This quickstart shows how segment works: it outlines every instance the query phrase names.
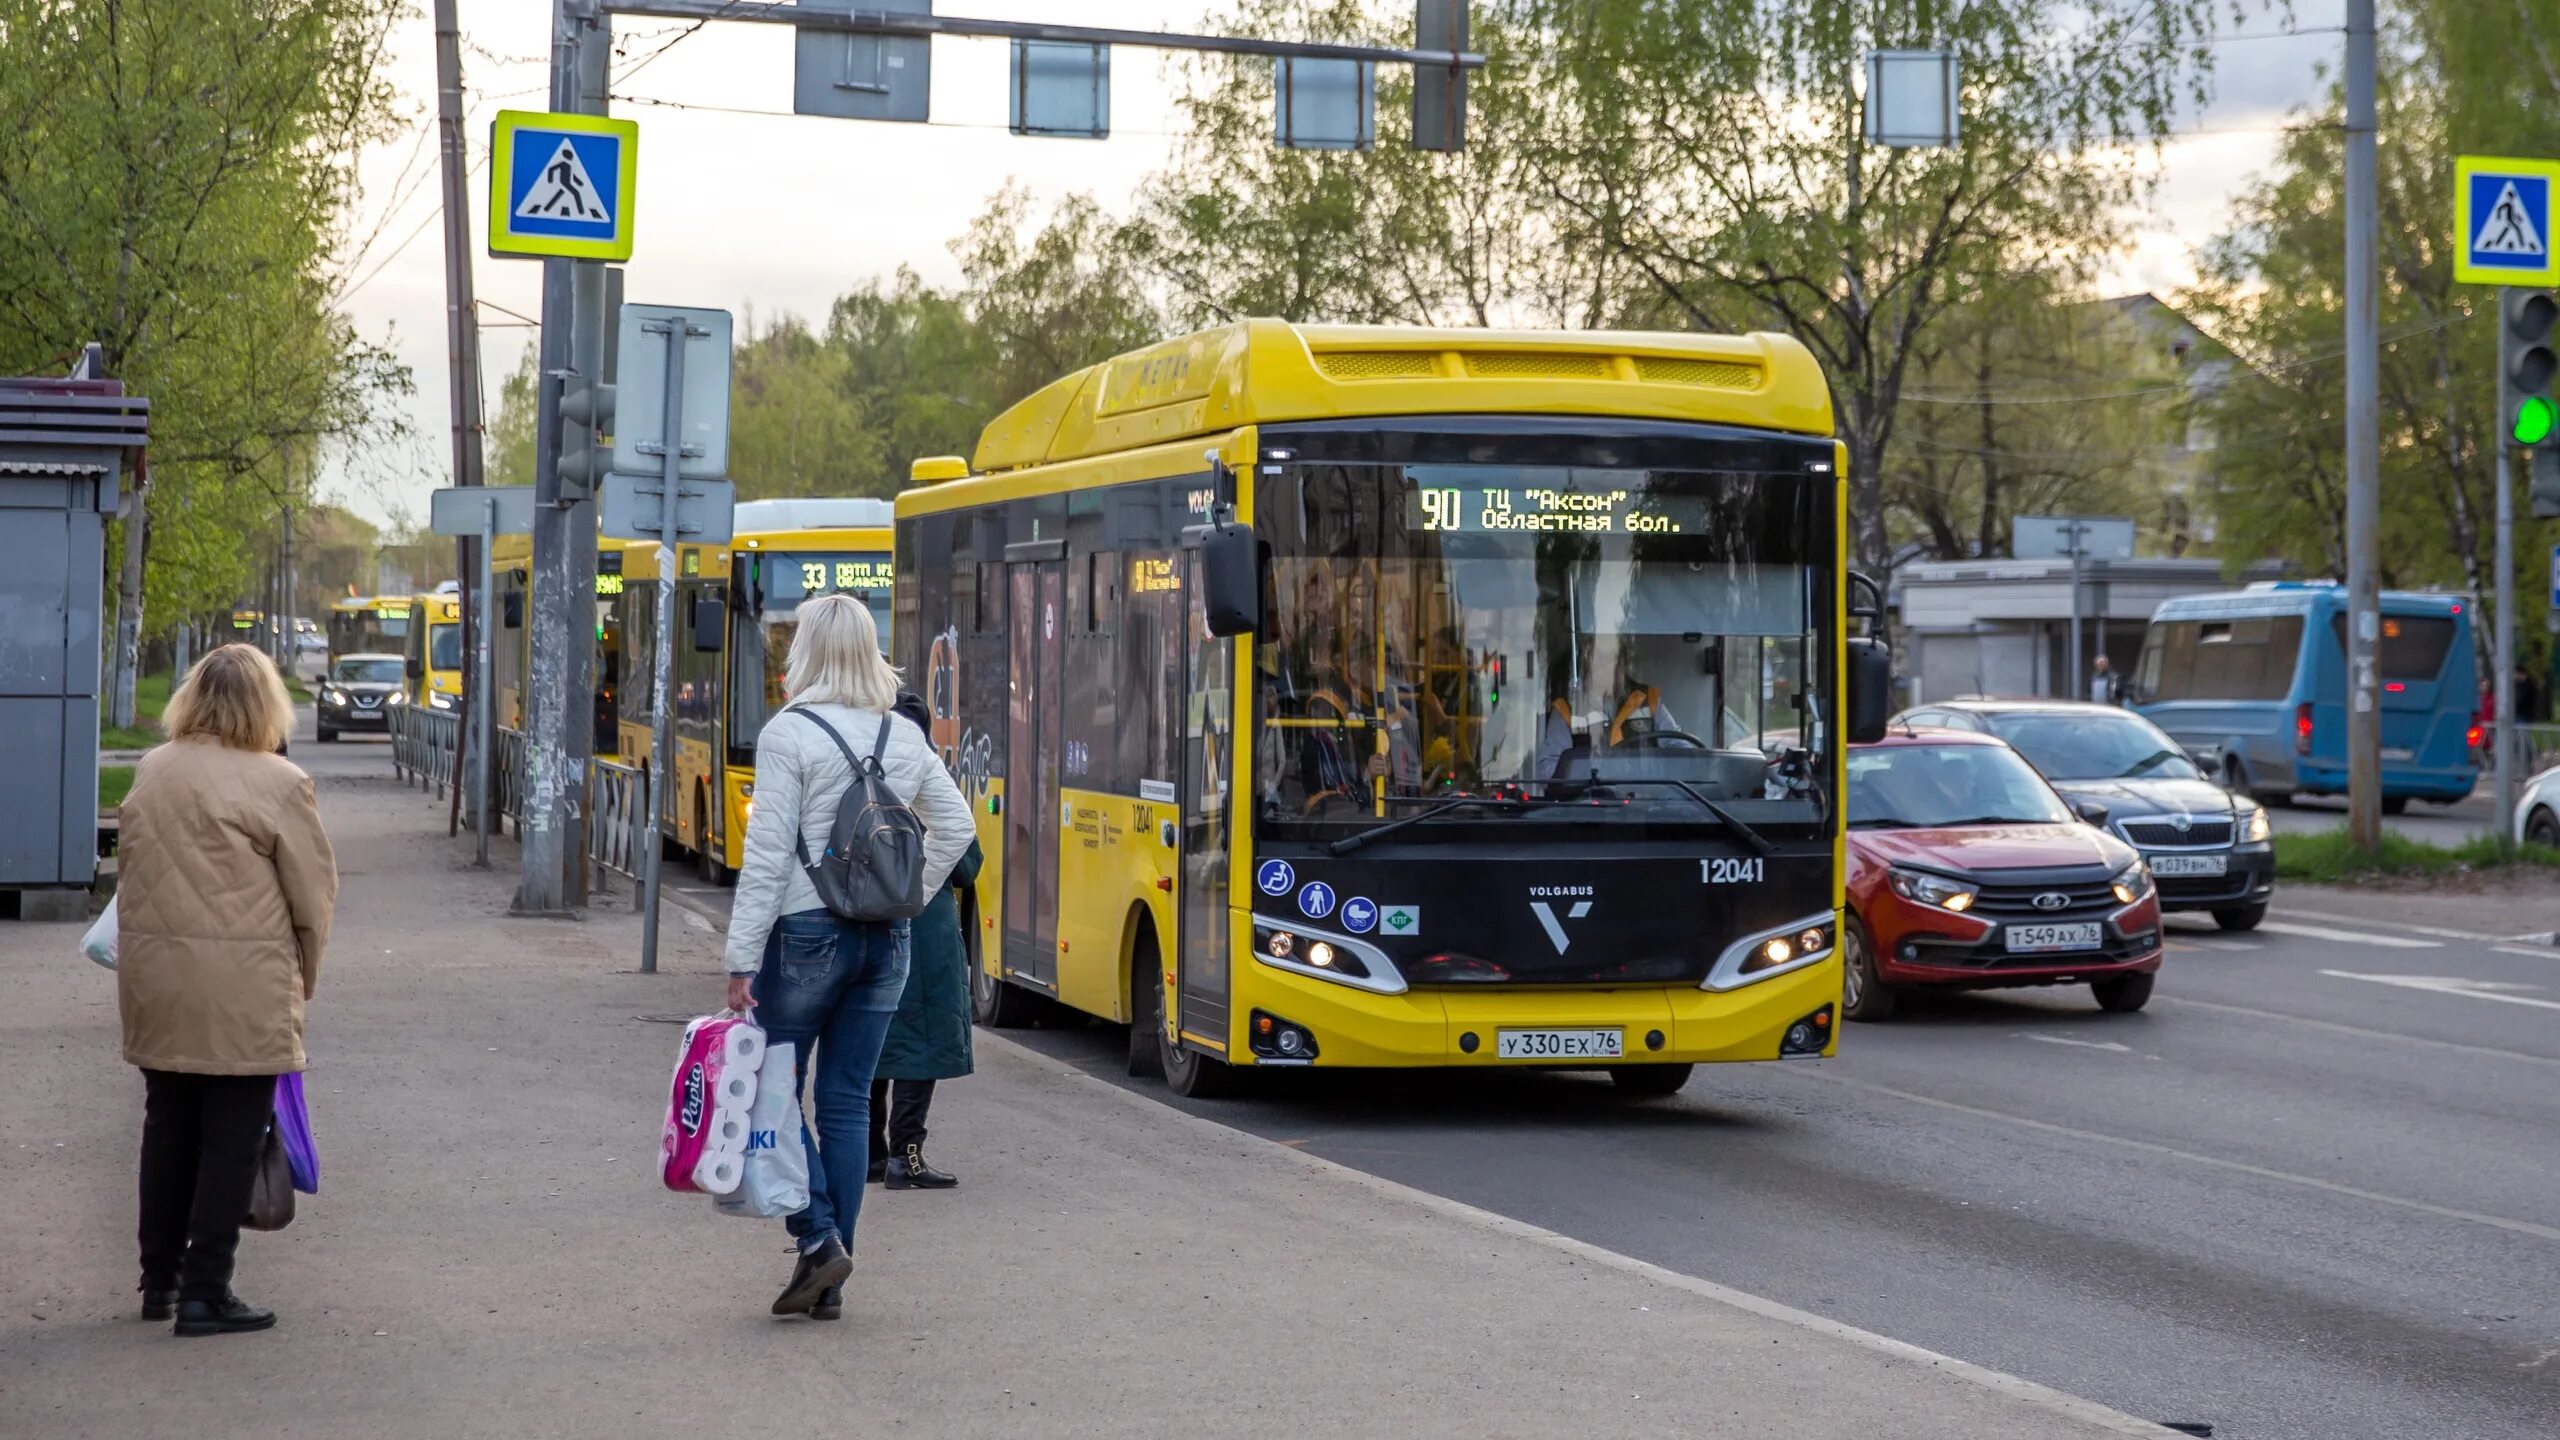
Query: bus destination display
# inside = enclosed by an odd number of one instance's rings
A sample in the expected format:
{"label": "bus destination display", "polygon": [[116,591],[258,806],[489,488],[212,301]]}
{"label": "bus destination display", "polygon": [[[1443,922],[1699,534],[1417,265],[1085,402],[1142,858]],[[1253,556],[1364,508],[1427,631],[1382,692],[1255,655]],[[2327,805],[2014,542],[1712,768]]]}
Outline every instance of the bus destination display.
{"label": "bus destination display", "polygon": [[1588,490],[1547,486],[1467,485],[1429,485],[1411,490],[1406,519],[1413,531],[1473,533],[1664,534],[1694,533],[1706,528],[1707,505],[1699,499],[1621,488]]}
{"label": "bus destination display", "polygon": [[783,563],[796,565],[803,593],[810,596],[836,591],[859,593],[889,589],[892,581],[892,565],[887,559],[861,560],[821,556],[793,557]]}

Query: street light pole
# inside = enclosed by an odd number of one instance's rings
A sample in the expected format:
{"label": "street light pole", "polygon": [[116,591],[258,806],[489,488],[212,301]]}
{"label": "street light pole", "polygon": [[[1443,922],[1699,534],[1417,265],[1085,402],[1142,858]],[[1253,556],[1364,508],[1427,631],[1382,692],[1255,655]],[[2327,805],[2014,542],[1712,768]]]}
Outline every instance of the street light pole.
{"label": "street light pole", "polygon": [[[2515,617],[2514,501],[2508,424],[2518,398],[2503,362],[2499,368],[2499,405],[2491,436],[2495,451],[2495,592],[2493,693],[2495,714],[2488,734],[2493,748],[2494,834],[2501,849],[2514,844],[2517,781],[2513,741],[2522,738],[2513,685],[2516,648]],[[2509,290],[2501,288],[2497,312],[2503,324]]]}
{"label": "street light pole", "polygon": [[2378,552],[2378,343],[2376,157],[2376,25],[2374,0],[2348,0],[2346,11],[2345,237],[2346,355],[2345,441],[2347,582],[2349,590],[2347,732],[2350,839],[2358,849],[2373,852],[2381,842]]}

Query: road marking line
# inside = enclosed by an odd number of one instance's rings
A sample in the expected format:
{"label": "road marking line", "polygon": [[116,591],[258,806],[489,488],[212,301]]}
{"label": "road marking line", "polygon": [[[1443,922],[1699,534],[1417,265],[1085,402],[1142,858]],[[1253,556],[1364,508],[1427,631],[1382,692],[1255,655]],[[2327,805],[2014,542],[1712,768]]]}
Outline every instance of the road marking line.
{"label": "road marking line", "polygon": [[2381,1031],[2294,1014],[2165,995],[2155,995],[2152,1003],[2194,1008],[2253,1019],[2282,1022],[2354,1037],[2401,1042],[2417,1046],[2441,1048],[2482,1057],[2512,1060],[2541,1065],[2560,1066],[2560,1058],[2395,1032]]}
{"label": "road marking line", "polygon": [[2270,921],[2261,925],[2262,930],[2285,935],[2391,948],[2443,948],[2443,941],[2424,940]]}
{"label": "road marking line", "polygon": [[2213,938],[2203,938],[2181,937],[2181,943],[2205,949],[2233,952],[2250,952],[2262,949],[2263,945],[2259,942],[2238,941]]}
{"label": "road marking line", "polygon": [[2560,1243],[2560,1227],[2471,1212],[2368,1190],[2318,1178],[2184,1150],[2165,1145],[2066,1126],[1820,1072],[1807,1067],[1789,1067],[1776,1073],[1892,1097],[1926,1106],[2012,1124],[2038,1132],[2094,1142],[2354,1198],[2447,1219],[2466,1222]]}
{"label": "road marking line", "polygon": [[2511,945],[2494,945],[2490,947],[2494,952],[2544,960],[2560,960],[2560,949],[2547,947],[2538,949]]}
{"label": "road marking line", "polygon": [[2366,974],[2324,969],[2322,975],[2484,1000],[2560,1010],[2560,1001],[2533,998],[2508,992],[2519,989],[2537,989],[2541,987],[2505,982],[2471,980],[2452,977]]}
{"label": "road marking line", "polygon": [[1272,1152],[1386,1198],[1403,1202],[1487,1231],[1523,1240],[1796,1328],[1822,1335],[2003,1395],[2027,1405],[2119,1435],[2154,1440],[2166,1433],[2160,1426],[2075,1395],[1644,1260],[1273,1142],[1110,1082],[994,1032],[979,1036],[979,1043],[1008,1051],[1061,1077],[1088,1084],[1122,1102],[1161,1117],[1218,1132],[1224,1141],[1247,1141],[1269,1146]]}
{"label": "road marking line", "polygon": [[2117,1053],[2132,1053],[2129,1047],[2119,1043],[2091,1041],[2031,1032],[2016,1032],[2018,1037],[2049,1044],[2093,1049]]}
{"label": "road marking line", "polygon": [[2270,914],[2291,919],[2321,922],[2330,925],[2378,925],[2393,929],[2450,940],[2495,941],[2512,937],[2447,928],[2302,910],[2279,906],[2270,908]]}

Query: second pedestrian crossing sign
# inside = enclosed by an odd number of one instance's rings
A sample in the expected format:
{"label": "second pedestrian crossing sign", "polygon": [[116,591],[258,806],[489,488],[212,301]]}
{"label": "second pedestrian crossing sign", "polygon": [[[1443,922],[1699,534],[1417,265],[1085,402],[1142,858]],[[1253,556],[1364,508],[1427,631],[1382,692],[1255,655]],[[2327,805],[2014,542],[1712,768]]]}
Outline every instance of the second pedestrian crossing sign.
{"label": "second pedestrian crossing sign", "polygon": [[2554,260],[2553,193],[2560,188],[2560,161],[2464,156],[2457,158],[2455,279],[2464,283],[2542,287],[2560,286],[2560,260]]}
{"label": "second pedestrian crossing sign", "polygon": [[489,252],[497,256],[533,256],[615,261],[627,260],[632,252],[637,140],[637,122],[577,114],[501,111],[492,123]]}

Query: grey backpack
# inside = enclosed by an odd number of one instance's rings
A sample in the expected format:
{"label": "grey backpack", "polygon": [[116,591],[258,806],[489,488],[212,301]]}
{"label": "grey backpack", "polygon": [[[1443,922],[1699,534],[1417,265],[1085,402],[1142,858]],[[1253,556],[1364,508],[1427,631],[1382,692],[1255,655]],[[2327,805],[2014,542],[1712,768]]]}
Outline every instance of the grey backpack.
{"label": "grey backpack", "polygon": [[858,759],[835,728],[811,710],[794,709],[825,732],[848,761],[853,779],[840,800],[824,853],[813,862],[807,850],[804,832],[794,837],[797,856],[826,909],[846,920],[876,923],[913,918],[929,901],[924,888],[925,827],[910,807],[896,796],[885,776],[882,759],[894,717],[883,714],[872,754]]}

